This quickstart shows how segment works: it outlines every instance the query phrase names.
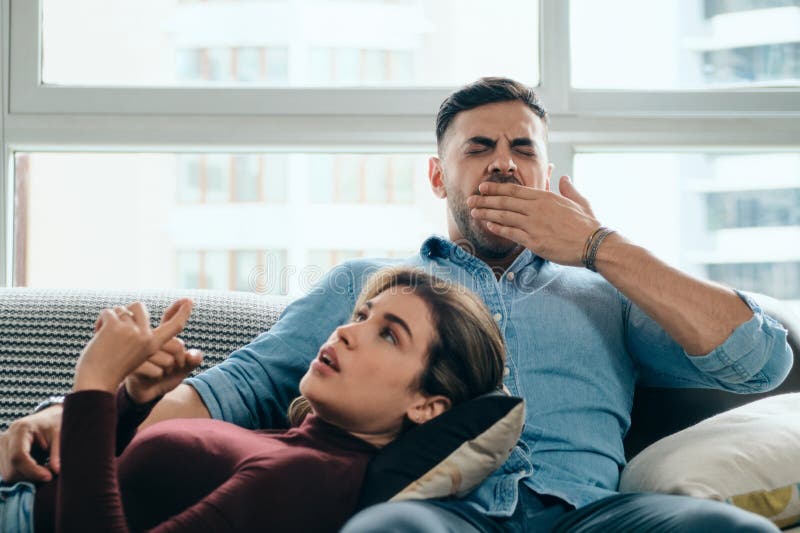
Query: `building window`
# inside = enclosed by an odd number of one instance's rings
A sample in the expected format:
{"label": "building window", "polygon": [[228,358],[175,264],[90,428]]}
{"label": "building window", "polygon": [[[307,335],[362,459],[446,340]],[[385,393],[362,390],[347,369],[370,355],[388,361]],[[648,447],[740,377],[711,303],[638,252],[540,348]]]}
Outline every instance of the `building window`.
{"label": "building window", "polygon": [[200,203],[256,202],[284,203],[286,199],[288,174],[288,154],[208,154],[204,155],[188,154],[178,156],[178,201],[185,204]]}
{"label": "building window", "polygon": [[178,49],[176,53],[176,72],[179,82],[235,82],[243,84],[266,83],[273,85],[282,85],[288,83],[288,48],[281,46],[279,47],[251,47]]}
{"label": "building window", "polygon": [[286,252],[282,250],[257,251],[251,250],[226,250],[222,251],[181,251],[177,253],[176,261],[177,269],[177,287],[184,289],[201,289],[246,291],[272,295],[286,295],[288,291],[288,277],[286,265]]}
{"label": "building window", "polygon": [[192,203],[200,203],[204,198],[204,188],[201,167],[200,157],[195,155],[183,155],[177,157],[177,199],[179,203],[191,204]]}
{"label": "building window", "polygon": [[704,14],[707,19],[718,15],[738,12],[773,8],[795,6],[800,7],[800,0],[704,0]]}
{"label": "building window", "polygon": [[229,253],[225,251],[206,251],[203,256],[203,289],[225,290],[230,288],[231,273],[231,269]]}
{"label": "building window", "polygon": [[201,176],[205,178],[205,202],[212,203],[220,203],[229,201],[231,197],[231,182],[230,177],[231,161],[229,156],[221,154],[210,154],[202,157]]}
{"label": "building window", "polygon": [[192,252],[185,251],[177,253],[176,261],[177,271],[177,288],[190,289],[201,288],[204,284],[203,261],[201,252]]}
{"label": "building window", "polygon": [[409,204],[413,202],[415,178],[419,176],[419,168],[414,166],[415,160],[406,156],[382,155],[321,154],[310,156],[309,169],[309,200],[314,203]]}
{"label": "building window", "polygon": [[778,262],[776,263],[749,263],[727,264],[712,264],[707,266],[707,272],[709,279],[743,290],[763,293],[779,299],[794,300],[800,300],[800,262]]}
{"label": "building window", "polygon": [[239,202],[256,202],[263,198],[262,184],[263,162],[262,157],[249,155],[237,155],[232,157],[234,178],[234,189],[233,200]]}
{"label": "building window", "polygon": [[800,226],[800,188],[793,189],[781,189],[708,193],[706,197],[708,228],[714,230],[729,228],[763,227],[770,226]]}
{"label": "building window", "polygon": [[316,47],[311,49],[309,57],[309,78],[313,85],[353,85],[413,84],[416,75],[414,71],[414,56],[411,51],[405,50],[371,49]]}
{"label": "building window", "polygon": [[762,82],[785,83],[796,84],[800,78],[800,42],[744,47],[740,47],[703,52],[703,73],[708,83],[723,84],[745,82],[757,83]]}

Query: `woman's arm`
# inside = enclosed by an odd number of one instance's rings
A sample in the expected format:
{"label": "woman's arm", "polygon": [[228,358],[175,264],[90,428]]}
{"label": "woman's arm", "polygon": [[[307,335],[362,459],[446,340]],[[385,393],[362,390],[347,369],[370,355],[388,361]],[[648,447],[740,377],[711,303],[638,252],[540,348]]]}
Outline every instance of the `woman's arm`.
{"label": "woman's arm", "polygon": [[125,378],[181,331],[191,311],[191,301],[184,301],[175,313],[154,330],[150,328],[148,310],[138,302],[126,308],[107,309],[102,312],[96,328],[96,333],[81,354],[76,365],[74,392],[65,398],[61,436],[61,474],[58,481],[59,495],[56,511],[56,530],[61,531],[101,530],[110,531],[128,531],[122,507],[115,461],[115,440],[117,424],[116,393]]}

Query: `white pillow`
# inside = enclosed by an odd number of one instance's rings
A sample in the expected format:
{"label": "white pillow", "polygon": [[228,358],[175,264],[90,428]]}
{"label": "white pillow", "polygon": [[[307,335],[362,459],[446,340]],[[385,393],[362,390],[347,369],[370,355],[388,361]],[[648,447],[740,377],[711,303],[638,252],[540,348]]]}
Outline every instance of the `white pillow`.
{"label": "white pillow", "polygon": [[620,487],[621,492],[655,492],[686,495],[723,501],[766,517],[780,527],[786,527],[800,523],[800,392],[769,397],[720,414],[654,443],[632,459],[622,473]]}

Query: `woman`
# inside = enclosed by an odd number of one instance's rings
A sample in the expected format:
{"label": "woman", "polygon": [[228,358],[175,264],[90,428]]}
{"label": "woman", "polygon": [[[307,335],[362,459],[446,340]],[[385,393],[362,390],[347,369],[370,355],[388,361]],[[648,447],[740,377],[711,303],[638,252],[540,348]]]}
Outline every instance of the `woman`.
{"label": "woman", "polygon": [[[131,405],[125,379],[163,344],[173,342],[191,312],[189,302],[151,331],[146,310],[141,304],[102,312],[96,333],[77,361],[74,390],[65,400],[61,440],[61,468],[55,517],[57,531],[152,529],[156,531],[232,530],[325,531],[338,529],[354,510],[366,465],[373,454],[410,426],[426,422],[456,404],[501,387],[505,350],[499,329],[481,301],[466,289],[446,283],[417,270],[404,268],[381,270],[370,279],[356,303],[351,322],[336,329],[322,347],[300,383],[301,398],[290,411],[299,426],[283,432],[251,431],[215,419],[167,420],[140,431],[119,458],[115,459],[115,425],[118,435],[130,434],[149,411]],[[55,491],[39,491],[34,507],[53,505],[38,496]]]}

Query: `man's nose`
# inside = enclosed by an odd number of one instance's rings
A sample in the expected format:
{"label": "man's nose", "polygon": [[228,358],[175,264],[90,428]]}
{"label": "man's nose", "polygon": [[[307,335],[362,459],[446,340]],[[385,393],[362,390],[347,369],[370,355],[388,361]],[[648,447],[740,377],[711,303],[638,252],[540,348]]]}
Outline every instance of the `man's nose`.
{"label": "man's nose", "polygon": [[507,174],[512,174],[516,172],[517,168],[512,156],[511,156],[510,152],[503,150],[497,150],[496,156],[492,161],[488,169],[490,174],[498,173]]}

